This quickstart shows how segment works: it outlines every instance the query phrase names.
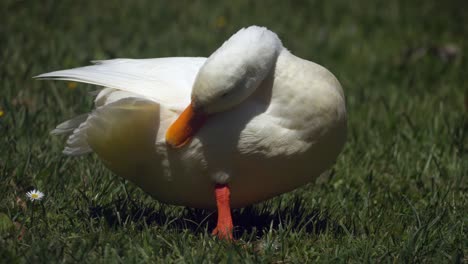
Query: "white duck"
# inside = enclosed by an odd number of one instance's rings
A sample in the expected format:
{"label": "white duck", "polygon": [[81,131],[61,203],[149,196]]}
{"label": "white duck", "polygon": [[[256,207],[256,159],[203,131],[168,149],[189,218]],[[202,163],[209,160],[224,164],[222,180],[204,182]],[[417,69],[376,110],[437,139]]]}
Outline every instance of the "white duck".
{"label": "white duck", "polygon": [[57,134],[70,133],[64,153],[68,155],[79,155],[94,151],[111,171],[133,182],[160,201],[172,204],[201,208],[218,208],[218,226],[213,232],[221,238],[231,239],[233,226],[230,211],[230,207],[240,207],[259,202],[292,190],[313,180],[334,163],[345,142],[347,121],[344,95],[338,80],[322,66],[295,56],[284,47],[276,34],[263,27],[251,26],[237,32],[208,58],[117,59],[97,62],[92,66],[52,72],[36,76],[41,79],[61,79],[94,84],[105,87],[96,97],[96,110],[60,124],[52,133]]}

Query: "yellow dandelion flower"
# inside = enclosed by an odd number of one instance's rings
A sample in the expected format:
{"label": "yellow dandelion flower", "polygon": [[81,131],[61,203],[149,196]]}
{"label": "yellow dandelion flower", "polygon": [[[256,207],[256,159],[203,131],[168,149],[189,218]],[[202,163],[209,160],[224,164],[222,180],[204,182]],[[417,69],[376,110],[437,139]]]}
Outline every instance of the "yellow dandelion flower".
{"label": "yellow dandelion flower", "polygon": [[77,87],[77,83],[75,82],[68,82],[67,87],[72,90],[76,88]]}
{"label": "yellow dandelion flower", "polygon": [[1,108],[0,110],[0,116],[1,118],[4,114],[4,112]]}
{"label": "yellow dandelion flower", "polygon": [[218,29],[220,29],[225,27],[227,22],[225,17],[224,16],[220,16],[216,18],[215,25]]}

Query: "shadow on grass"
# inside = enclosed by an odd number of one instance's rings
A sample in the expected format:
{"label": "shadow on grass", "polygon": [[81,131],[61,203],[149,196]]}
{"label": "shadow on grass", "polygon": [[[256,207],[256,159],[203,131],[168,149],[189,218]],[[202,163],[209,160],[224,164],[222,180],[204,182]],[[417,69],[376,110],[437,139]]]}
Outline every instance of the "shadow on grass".
{"label": "shadow on grass", "polygon": [[[328,213],[320,210],[308,210],[304,208],[304,200],[296,199],[287,206],[280,208],[273,206],[269,203],[255,206],[251,206],[241,209],[233,210],[233,219],[235,227],[234,237],[239,238],[244,234],[254,237],[260,238],[271,229],[276,230],[282,229],[291,232],[305,232],[309,234],[319,234],[328,230],[336,234],[342,233],[341,227],[329,217]],[[153,208],[143,204],[138,204],[127,199],[119,199],[111,204],[90,207],[88,216],[92,218],[104,218],[110,227],[119,228],[128,224],[133,224],[140,228],[153,225],[164,226],[169,229],[181,230],[182,229],[188,229],[196,234],[203,233],[207,230],[211,231],[215,228],[217,219],[216,211],[205,210],[201,209],[186,208],[178,214],[174,213],[168,214],[169,205],[163,205],[158,209]]]}

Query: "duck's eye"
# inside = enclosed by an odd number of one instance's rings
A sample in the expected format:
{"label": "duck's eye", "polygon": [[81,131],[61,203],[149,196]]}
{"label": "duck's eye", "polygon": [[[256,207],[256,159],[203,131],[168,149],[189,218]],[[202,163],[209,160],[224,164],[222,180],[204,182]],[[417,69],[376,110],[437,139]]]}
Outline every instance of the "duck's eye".
{"label": "duck's eye", "polygon": [[228,94],[228,92],[226,92],[222,94],[221,97],[221,98],[225,98]]}

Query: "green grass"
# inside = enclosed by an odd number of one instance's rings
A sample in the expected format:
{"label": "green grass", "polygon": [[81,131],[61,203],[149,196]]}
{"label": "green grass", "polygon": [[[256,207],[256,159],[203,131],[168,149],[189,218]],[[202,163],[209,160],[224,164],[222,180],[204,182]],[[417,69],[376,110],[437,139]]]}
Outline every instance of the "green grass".
{"label": "green grass", "polygon": [[[0,110],[4,111],[0,119],[0,258],[4,263],[107,262],[139,263],[144,262],[263,262],[267,263],[326,262],[411,262],[458,263],[468,261],[468,97],[467,75],[468,29],[467,4],[463,1],[299,1],[235,1],[231,3],[179,1],[63,1],[17,1],[3,0],[0,4]],[[330,174],[309,185],[261,204],[233,212],[239,242],[232,245],[218,241],[209,234],[216,220],[212,212],[161,204],[132,185],[108,172],[94,155],[71,159],[60,154],[65,139],[50,136],[49,131],[60,122],[92,108],[92,86],[79,84],[76,89],[67,88],[67,82],[41,82],[32,80],[32,76],[53,70],[87,65],[90,60],[120,57],[207,56],[237,29],[251,24],[265,25],[280,35],[286,47],[299,56],[324,65],[337,76],[345,90],[349,115],[349,135],[347,145]],[[24,195],[33,187],[45,192],[46,199],[32,206]]]}

